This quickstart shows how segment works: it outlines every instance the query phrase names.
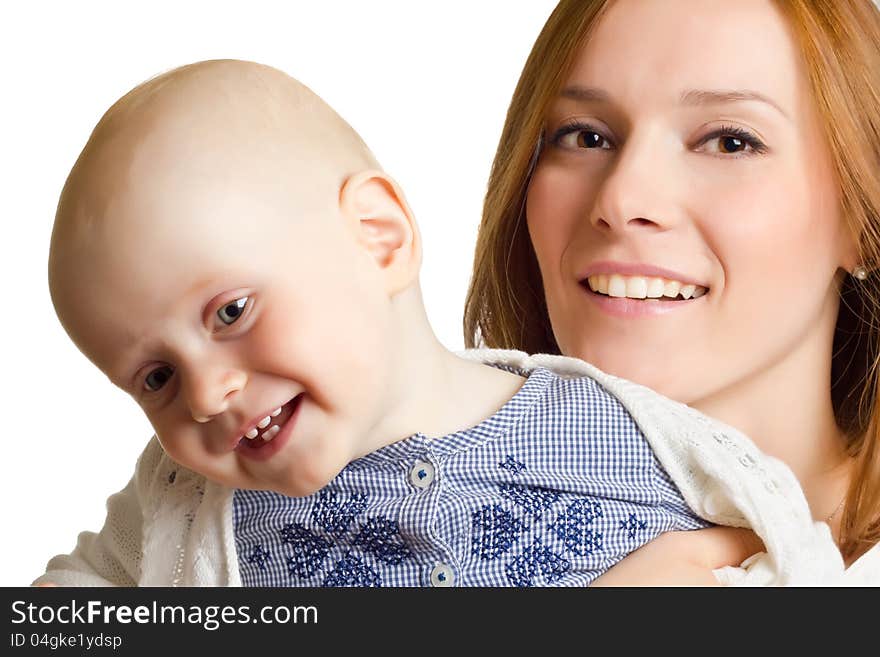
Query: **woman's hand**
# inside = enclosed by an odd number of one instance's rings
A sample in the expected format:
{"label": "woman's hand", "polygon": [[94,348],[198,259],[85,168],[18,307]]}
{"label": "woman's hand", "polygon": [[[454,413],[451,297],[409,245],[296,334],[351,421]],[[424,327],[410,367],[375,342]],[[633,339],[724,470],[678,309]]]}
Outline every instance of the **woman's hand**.
{"label": "woman's hand", "polygon": [[591,586],[719,586],[712,570],[726,566],[738,566],[749,557],[765,549],[761,540],[751,530],[719,526],[701,530],[666,532],[630,554],[593,582]]}

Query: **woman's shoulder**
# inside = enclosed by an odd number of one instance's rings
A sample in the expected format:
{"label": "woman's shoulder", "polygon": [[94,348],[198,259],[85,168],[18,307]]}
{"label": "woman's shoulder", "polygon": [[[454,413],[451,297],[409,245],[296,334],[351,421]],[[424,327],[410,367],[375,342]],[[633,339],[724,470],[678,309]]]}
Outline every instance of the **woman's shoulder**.
{"label": "woman's shoulder", "polygon": [[481,349],[468,349],[456,352],[456,355],[464,359],[483,363],[519,372],[527,373],[539,368],[546,369],[561,377],[580,377],[603,378],[609,376],[594,366],[580,359],[565,356],[549,354],[530,354],[516,350],[479,348]]}
{"label": "woman's shoulder", "polygon": [[878,543],[861,556],[852,564],[846,569],[843,581],[845,585],[852,586],[880,586],[880,543]]}
{"label": "woman's shoulder", "polygon": [[[458,357],[490,365],[527,376],[535,370],[545,369],[562,379],[590,379],[619,401],[639,424],[652,424],[658,419],[665,424],[671,421],[688,424],[705,422],[703,415],[685,405],[670,399],[648,388],[624,379],[608,374],[592,364],[577,358],[551,354],[528,354],[522,351],[497,349],[471,349],[457,352]],[[650,431],[653,426],[643,427]]]}

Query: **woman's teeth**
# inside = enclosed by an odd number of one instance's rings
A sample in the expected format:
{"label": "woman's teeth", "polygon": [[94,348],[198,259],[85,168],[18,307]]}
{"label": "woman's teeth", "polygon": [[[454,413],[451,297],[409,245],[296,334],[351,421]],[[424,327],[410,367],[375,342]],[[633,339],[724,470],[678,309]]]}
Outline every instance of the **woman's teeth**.
{"label": "woman's teeth", "polygon": [[250,440],[255,440],[260,433],[259,429],[267,429],[262,432],[261,439],[265,441],[271,441],[280,431],[280,427],[276,425],[269,426],[273,417],[279,416],[283,408],[279,407],[269,415],[260,420],[255,427],[249,430],[244,436]]}
{"label": "woman's teeth", "polygon": [[707,293],[708,289],[704,287],[691,284],[684,284],[678,281],[655,277],[625,276],[614,274],[598,274],[588,277],[589,286],[592,291],[613,297],[638,299],[667,297],[674,299],[680,296],[685,300],[698,298]]}

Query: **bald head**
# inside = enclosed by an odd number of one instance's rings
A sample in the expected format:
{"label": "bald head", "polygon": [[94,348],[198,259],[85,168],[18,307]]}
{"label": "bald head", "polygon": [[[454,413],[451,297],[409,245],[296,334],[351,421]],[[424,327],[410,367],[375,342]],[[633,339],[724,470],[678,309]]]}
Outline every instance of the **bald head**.
{"label": "bald head", "polygon": [[109,108],[96,126],[71,174],[88,171],[96,156],[109,144],[135,145],[145,140],[167,138],[179,139],[183,153],[189,147],[214,149],[223,146],[239,149],[244,152],[276,157],[302,163],[311,170],[317,160],[328,169],[358,169],[377,166],[375,159],[357,133],[331,108],[307,87],[279,70],[257,63],[234,60],[213,60],[183,66],[158,76],[132,89]]}
{"label": "bald head", "polygon": [[268,230],[277,231],[288,221],[326,217],[335,210],[340,187],[351,174],[379,166],[357,133],[311,90],[282,72],[260,64],[233,60],[215,60],[183,66],[145,82],[124,95],[102,116],[70,173],[59,200],[49,257],[50,292],[64,326],[67,307],[83,294],[84,279],[104,261],[127,257],[120,245],[138,246],[145,232],[173,237],[222,230],[232,233],[246,225],[253,229],[258,217],[280,221]]}

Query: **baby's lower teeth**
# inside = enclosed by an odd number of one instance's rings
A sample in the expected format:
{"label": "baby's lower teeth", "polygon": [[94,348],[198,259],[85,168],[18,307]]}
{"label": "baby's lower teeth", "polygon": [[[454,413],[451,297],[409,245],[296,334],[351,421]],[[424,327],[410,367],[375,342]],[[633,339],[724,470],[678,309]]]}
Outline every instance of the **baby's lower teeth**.
{"label": "baby's lower teeth", "polygon": [[280,431],[280,427],[277,425],[273,425],[263,433],[261,437],[265,441],[269,441],[273,439]]}

